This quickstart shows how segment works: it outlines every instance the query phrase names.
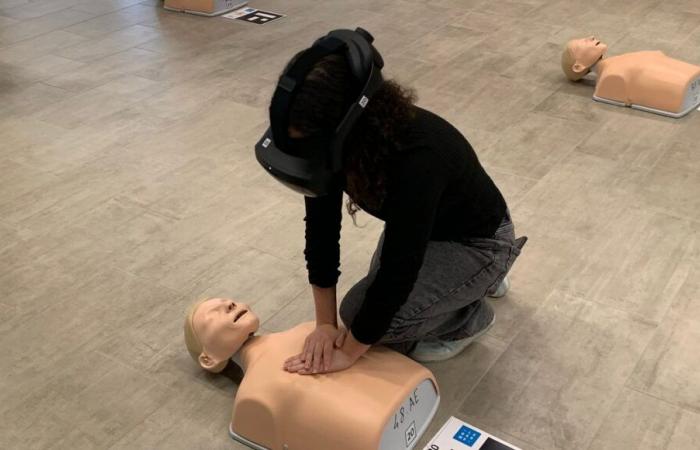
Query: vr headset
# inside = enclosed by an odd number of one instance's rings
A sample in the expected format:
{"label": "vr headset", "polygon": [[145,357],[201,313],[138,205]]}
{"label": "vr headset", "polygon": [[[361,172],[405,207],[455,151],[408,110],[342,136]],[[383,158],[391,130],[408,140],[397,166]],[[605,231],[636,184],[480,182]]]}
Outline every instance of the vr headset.
{"label": "vr headset", "polygon": [[[354,30],[337,29],[318,39],[283,73],[273,95],[270,107],[270,126],[254,147],[257,161],[276,179],[293,190],[310,197],[324,196],[342,184],[343,144],[349,132],[383,81],[381,70],[384,64],[382,57],[372,44],[374,38],[365,30],[359,27]],[[343,53],[349,64],[352,74],[361,90],[357,98],[352,104],[335,130],[299,139],[290,139],[288,132],[290,108],[308,73],[321,58],[334,53]]]}

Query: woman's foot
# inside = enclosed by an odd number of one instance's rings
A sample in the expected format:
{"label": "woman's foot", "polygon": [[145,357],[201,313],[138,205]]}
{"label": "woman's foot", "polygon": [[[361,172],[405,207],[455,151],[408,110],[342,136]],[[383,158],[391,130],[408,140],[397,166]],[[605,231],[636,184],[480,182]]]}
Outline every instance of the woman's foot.
{"label": "woman's foot", "polygon": [[447,360],[459,354],[468,346],[488,331],[492,327],[495,322],[495,314],[492,321],[480,331],[473,335],[463,339],[452,341],[446,341],[437,339],[421,341],[418,342],[415,347],[407,356],[419,362],[430,362]]}
{"label": "woman's foot", "polygon": [[508,291],[510,287],[510,282],[508,278],[508,276],[505,276],[502,281],[499,285],[496,291],[488,295],[489,297],[494,298],[499,298],[505,296]]}

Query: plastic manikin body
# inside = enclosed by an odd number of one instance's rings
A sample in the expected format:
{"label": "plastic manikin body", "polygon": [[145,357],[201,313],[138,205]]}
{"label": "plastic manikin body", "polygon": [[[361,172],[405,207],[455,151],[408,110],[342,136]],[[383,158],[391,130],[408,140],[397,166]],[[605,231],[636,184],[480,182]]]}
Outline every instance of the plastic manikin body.
{"label": "plastic manikin body", "polygon": [[332,449],[337,450],[399,450],[412,448],[431,420],[439,402],[437,384],[431,372],[411,359],[384,347],[373,347],[352,366],[343,371],[318,375],[301,375],[284,371],[283,364],[286,359],[301,352],[305,339],[315,326],[312,322],[304,323],[284,332],[252,337],[258,326],[258,319],[246,305],[231,299],[209,299],[195,307],[188,320],[200,347],[194,350],[188,342],[190,352],[206,370],[219,371],[231,355],[245,373],[235,396],[230,432],[231,436],[255,449],[288,450]]}
{"label": "plastic manikin body", "polygon": [[641,51],[605,58],[607,46],[593,37],[569,41],[562,57],[562,68],[570,79],[578,80],[591,71],[597,75],[597,80],[594,96],[596,100],[621,106],[626,106],[672,117],[681,117],[700,105],[700,66],[694,65],[671,58],[660,51]]}

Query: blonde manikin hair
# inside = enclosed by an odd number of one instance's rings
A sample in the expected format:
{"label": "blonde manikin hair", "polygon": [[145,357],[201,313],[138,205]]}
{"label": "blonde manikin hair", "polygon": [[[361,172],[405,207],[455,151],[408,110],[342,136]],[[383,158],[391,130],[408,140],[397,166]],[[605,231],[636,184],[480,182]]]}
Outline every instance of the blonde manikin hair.
{"label": "blonde manikin hair", "polygon": [[562,54],[561,61],[561,66],[563,71],[569,80],[573,81],[577,81],[584,77],[588,72],[588,70],[578,73],[574,72],[572,67],[576,62],[576,58],[574,54],[573,48],[574,40],[570,40],[567,44]]}
{"label": "blonde manikin hair", "polygon": [[[199,300],[190,307],[187,313],[184,324],[184,331],[185,343],[188,351],[193,360],[199,365],[201,366],[199,359],[204,350],[200,340],[194,328],[193,319],[195,313],[198,307],[208,299],[203,299]],[[221,372],[228,362],[224,361],[208,371],[215,373]]]}

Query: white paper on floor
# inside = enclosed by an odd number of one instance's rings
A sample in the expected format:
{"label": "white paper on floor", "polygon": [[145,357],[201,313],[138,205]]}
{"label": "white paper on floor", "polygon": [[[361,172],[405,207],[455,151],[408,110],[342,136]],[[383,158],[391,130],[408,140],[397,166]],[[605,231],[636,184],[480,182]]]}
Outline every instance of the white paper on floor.
{"label": "white paper on floor", "polygon": [[223,15],[226,18],[246,21],[250,23],[261,24],[269,23],[270,22],[286,16],[286,15],[266,11],[262,11],[251,7],[244,7]]}
{"label": "white paper on floor", "polygon": [[440,430],[427,445],[423,450],[522,450],[517,447],[502,440],[476,427],[454,417],[450,417]]}

